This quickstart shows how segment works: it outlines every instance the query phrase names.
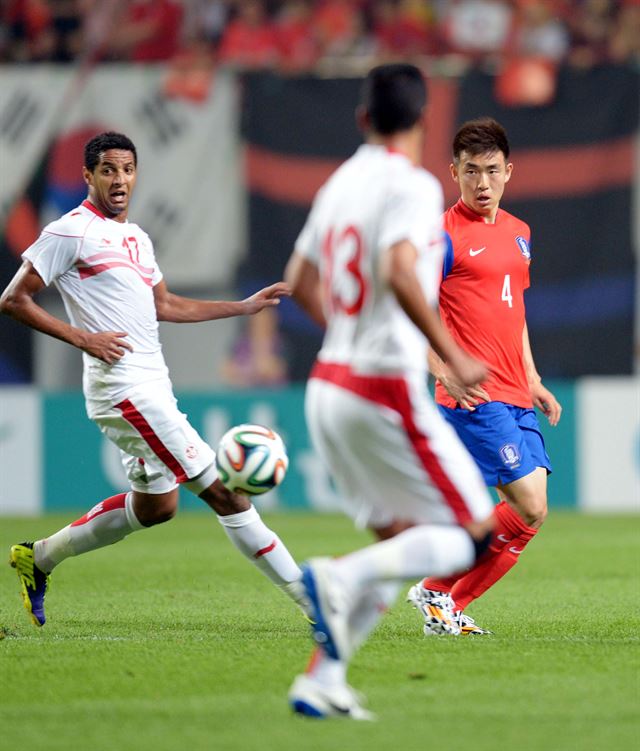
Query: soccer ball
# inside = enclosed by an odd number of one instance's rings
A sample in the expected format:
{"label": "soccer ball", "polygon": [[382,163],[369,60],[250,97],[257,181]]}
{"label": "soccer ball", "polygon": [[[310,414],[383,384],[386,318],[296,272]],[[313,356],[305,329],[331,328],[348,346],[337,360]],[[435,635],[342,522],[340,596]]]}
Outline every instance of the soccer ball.
{"label": "soccer ball", "polygon": [[216,457],[218,475],[224,486],[232,492],[250,495],[259,495],[265,493],[281,483],[287,473],[288,459],[285,446],[281,438],[276,432],[265,426],[250,424],[242,424],[232,428],[224,434],[219,444]]}

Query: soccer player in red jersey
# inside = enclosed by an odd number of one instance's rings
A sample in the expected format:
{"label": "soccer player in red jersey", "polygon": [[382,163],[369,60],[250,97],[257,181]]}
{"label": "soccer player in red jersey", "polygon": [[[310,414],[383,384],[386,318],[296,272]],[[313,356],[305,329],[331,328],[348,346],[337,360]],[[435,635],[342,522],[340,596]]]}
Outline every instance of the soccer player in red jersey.
{"label": "soccer player in red jersey", "polygon": [[489,549],[470,570],[458,576],[425,579],[409,589],[408,600],[425,614],[429,605],[447,601],[457,615],[462,634],[487,634],[463,611],[513,567],[542,524],[547,514],[547,475],[551,470],[534,407],[542,411],[554,427],[560,419],[561,405],[542,383],[532,356],[525,317],[524,290],[529,287],[530,231],[528,225],[500,208],[500,201],[514,166],[508,161],[510,150],[505,129],[493,119],[483,118],[464,123],[454,138],[451,175],[460,188],[461,199],[444,214],[444,227],[450,243],[445,257],[440,295],[440,311],[443,322],[459,345],[489,366],[490,377],[478,387],[463,387],[434,352],[430,353],[430,368],[436,380],[436,402],[478,464],[488,485],[495,487],[499,497],[496,513],[496,529]]}

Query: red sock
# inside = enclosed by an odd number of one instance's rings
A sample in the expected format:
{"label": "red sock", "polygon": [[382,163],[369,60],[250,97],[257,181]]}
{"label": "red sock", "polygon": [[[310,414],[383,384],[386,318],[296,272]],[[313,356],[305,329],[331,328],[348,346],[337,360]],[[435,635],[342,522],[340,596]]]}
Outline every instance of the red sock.
{"label": "red sock", "polygon": [[449,593],[462,574],[459,573],[458,574],[443,578],[431,577],[425,578],[421,583],[423,588],[437,591],[445,593]]}
{"label": "red sock", "polygon": [[496,527],[493,538],[488,550],[471,569],[460,577],[450,591],[451,595],[455,602],[457,609],[464,610],[468,604],[485,592],[507,573],[517,562],[525,547],[536,534],[538,530],[526,525],[519,515],[504,501],[496,506]]}
{"label": "red sock", "polygon": [[[477,565],[477,562],[472,568],[462,572],[457,573],[447,577],[426,577],[421,583],[423,588],[445,593],[450,593],[457,582],[467,573],[474,569]],[[498,539],[498,535],[505,533],[502,528],[499,509],[503,506],[507,506],[505,502],[500,502],[494,511],[496,518],[496,527],[487,552],[479,560],[483,560],[496,545],[495,552],[500,552],[505,543]]]}

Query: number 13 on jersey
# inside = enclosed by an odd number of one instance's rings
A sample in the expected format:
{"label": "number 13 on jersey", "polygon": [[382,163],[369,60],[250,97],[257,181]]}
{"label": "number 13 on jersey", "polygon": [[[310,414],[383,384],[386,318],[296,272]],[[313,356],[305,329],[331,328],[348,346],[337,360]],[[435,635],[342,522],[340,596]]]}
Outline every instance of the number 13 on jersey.
{"label": "number 13 on jersey", "polygon": [[357,227],[350,225],[340,231],[330,228],[325,236],[323,244],[323,286],[325,298],[331,313],[340,312],[349,316],[356,316],[361,310],[367,297],[368,285],[363,272],[363,262],[365,251],[361,233]]}

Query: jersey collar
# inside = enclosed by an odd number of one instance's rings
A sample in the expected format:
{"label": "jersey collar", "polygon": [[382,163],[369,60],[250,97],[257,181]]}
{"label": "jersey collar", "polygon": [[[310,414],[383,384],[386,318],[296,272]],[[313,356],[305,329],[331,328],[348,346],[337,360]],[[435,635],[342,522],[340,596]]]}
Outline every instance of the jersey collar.
{"label": "jersey collar", "polygon": [[96,215],[102,219],[106,221],[106,217],[87,199],[83,200],[81,205],[91,211]]}
{"label": "jersey collar", "polygon": [[[454,207],[454,209],[470,221],[485,223],[483,217],[472,210],[463,202],[464,201],[460,197]],[[494,225],[498,223],[501,217],[502,211],[499,207],[498,209]]]}

